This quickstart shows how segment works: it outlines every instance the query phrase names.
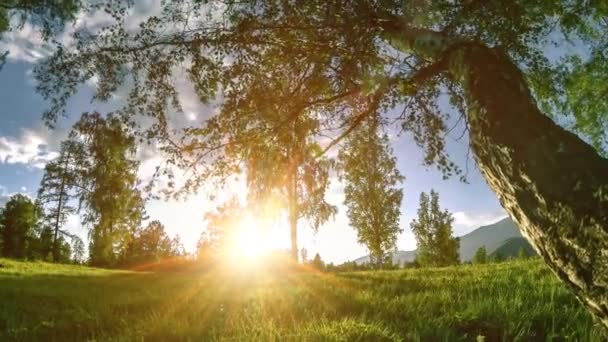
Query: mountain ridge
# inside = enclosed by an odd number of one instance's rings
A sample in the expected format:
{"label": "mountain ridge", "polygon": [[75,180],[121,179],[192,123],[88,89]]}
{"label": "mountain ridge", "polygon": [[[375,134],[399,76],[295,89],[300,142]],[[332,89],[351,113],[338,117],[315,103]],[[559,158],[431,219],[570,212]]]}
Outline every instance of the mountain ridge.
{"label": "mountain ridge", "polygon": [[[508,216],[492,224],[481,226],[466,234],[460,236],[460,246],[459,253],[461,262],[471,261],[475,253],[479,247],[484,246],[487,252],[491,257],[497,250],[502,257],[513,257],[517,256],[519,248],[523,248],[529,253],[534,249],[521,234],[518,228],[509,216]],[[416,255],[416,250],[412,250],[406,251],[400,250],[393,253],[393,263],[414,262]],[[353,260],[358,264],[368,263],[370,259],[368,255]]]}

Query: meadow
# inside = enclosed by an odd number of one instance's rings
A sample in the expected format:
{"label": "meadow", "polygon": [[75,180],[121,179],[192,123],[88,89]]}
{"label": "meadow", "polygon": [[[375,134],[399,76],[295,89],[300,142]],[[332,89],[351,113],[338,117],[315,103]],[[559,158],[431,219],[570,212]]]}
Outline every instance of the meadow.
{"label": "meadow", "polygon": [[291,271],[271,269],[255,269],[234,271],[185,268],[180,271],[142,272],[105,270],[86,267],[0,259],[0,341],[85,341],[319,341],[536,341],[557,340],[600,341],[606,338],[574,297],[538,259],[481,265],[464,265],[456,267],[328,274],[309,270]]}

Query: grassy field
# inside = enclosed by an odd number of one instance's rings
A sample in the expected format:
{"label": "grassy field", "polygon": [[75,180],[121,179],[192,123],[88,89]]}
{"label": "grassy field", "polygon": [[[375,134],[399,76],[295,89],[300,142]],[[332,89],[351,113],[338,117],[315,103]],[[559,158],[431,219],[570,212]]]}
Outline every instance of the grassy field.
{"label": "grassy field", "polygon": [[535,260],[476,266],[466,266],[438,269],[322,274],[312,272],[290,272],[279,274],[257,271],[235,273],[194,271],[150,273],[102,270],[84,267],[21,262],[0,259],[0,341],[22,341],[33,340],[50,341],[93,340],[140,341],[206,341],[210,340],[255,341],[473,341],[477,340],[494,341],[531,340],[535,341],[556,340],[597,341],[604,340],[588,315],[571,294],[563,287],[540,261]]}

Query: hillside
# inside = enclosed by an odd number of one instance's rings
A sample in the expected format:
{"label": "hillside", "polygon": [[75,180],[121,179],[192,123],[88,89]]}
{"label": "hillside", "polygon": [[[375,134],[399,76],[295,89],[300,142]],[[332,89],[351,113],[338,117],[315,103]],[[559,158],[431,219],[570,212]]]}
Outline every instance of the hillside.
{"label": "hillside", "polygon": [[524,250],[527,256],[533,256],[537,255],[536,251],[532,247],[526,239],[522,237],[515,237],[506,240],[495,250],[490,254],[490,257],[499,257],[503,258],[508,257],[514,257],[518,256],[520,249]]}
{"label": "hillside", "polygon": [[121,272],[73,266],[18,262],[0,259],[0,341],[221,341],[407,341],[412,340],[435,341],[470,341],[481,335],[486,341],[515,340],[559,340],[602,341],[591,318],[575,298],[538,259],[483,265],[467,265],[450,268],[328,274],[314,272],[274,273],[256,269],[249,270],[181,271],[162,273]]}
{"label": "hillside", "polygon": [[[503,248],[501,254],[505,257],[516,257],[520,247],[524,247],[527,250],[533,251],[532,247],[522,236],[519,230],[511,219],[507,217],[493,224],[480,227],[467,234],[460,237],[460,250],[459,250],[461,261],[471,261],[475,253],[479,247],[484,246],[489,254],[491,254],[506,243],[513,238],[517,238],[516,247],[509,245]],[[414,261],[416,254],[416,250],[411,251],[399,251],[394,254],[392,262],[401,264],[404,262],[410,262]],[[365,256],[354,260],[358,264],[370,262],[369,256]],[[513,253],[513,248],[517,248]]]}

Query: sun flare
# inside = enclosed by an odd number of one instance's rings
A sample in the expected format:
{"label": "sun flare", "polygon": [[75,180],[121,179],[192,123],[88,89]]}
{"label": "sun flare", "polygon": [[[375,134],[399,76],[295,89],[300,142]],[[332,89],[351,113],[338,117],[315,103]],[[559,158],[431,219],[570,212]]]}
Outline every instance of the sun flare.
{"label": "sun flare", "polygon": [[232,258],[240,263],[244,262],[249,263],[255,262],[262,258],[273,250],[278,248],[280,243],[277,239],[276,234],[258,219],[252,215],[246,215],[239,223],[234,232],[231,245],[229,249],[229,253]]}

